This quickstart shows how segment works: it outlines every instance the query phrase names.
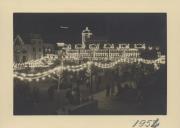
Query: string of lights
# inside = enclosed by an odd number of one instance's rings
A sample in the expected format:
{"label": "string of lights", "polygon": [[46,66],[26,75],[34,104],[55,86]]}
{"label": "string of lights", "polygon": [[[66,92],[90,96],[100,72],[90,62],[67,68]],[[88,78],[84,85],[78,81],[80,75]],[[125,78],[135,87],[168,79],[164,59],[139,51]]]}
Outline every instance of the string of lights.
{"label": "string of lights", "polygon": [[[14,70],[19,70],[23,69],[27,67],[31,68],[44,67],[48,67],[53,64],[52,61],[57,60],[57,57],[51,57],[50,55],[46,55],[48,56],[45,56],[41,58],[36,60],[32,60],[27,62],[21,63],[15,63],[13,66]],[[54,54],[53,56],[55,56]],[[45,62],[47,63],[44,63]]]}
{"label": "string of lights", "polygon": [[48,71],[40,72],[32,74],[22,73],[15,71],[14,73],[14,77],[17,78],[21,80],[28,80],[30,83],[32,80],[36,80],[38,82],[40,79],[45,80],[47,76],[48,78],[49,76],[50,79],[51,75],[56,75],[61,71],[65,71],[78,72],[90,67],[93,65],[99,68],[105,69],[112,68],[118,64],[121,63],[130,63],[139,62],[137,63],[141,62],[147,64],[154,64],[155,69],[159,69],[158,64],[164,64],[164,62],[162,62],[161,63],[160,58],[159,58],[155,60],[148,60],[140,58],[138,59],[134,59],[130,58],[132,59],[120,59],[116,61],[108,63],[95,62],[89,61],[85,63],[79,65],[75,65],[71,66],[70,65],[64,66],[59,66],[49,70]]}

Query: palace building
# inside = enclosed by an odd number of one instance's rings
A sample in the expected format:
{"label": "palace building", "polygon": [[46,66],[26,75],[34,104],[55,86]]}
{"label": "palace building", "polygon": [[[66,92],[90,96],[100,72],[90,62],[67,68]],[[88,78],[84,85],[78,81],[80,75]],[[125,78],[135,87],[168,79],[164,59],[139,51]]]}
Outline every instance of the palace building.
{"label": "palace building", "polygon": [[[57,47],[53,44],[47,43],[44,42],[39,34],[30,34],[29,38],[23,37],[23,38],[19,35],[17,35],[14,41],[14,63],[23,63],[28,61],[35,60],[39,59],[46,55],[47,56],[51,57],[58,56],[61,54],[62,48],[64,52],[65,50],[64,59],[66,61],[90,61],[115,61],[119,59],[128,59],[133,61],[137,61],[141,56],[142,51],[149,49],[150,53],[154,48],[155,50],[155,47],[147,47],[145,43],[144,42],[140,43],[117,42],[113,43],[108,41],[109,40],[97,42],[99,41],[95,39],[95,37],[91,31],[87,26],[82,32],[82,42],[80,43],[68,43],[70,44],[62,43],[57,43]],[[156,49],[159,58],[161,57],[161,53],[159,49],[157,51]],[[61,49],[57,49],[60,48],[61,46]]]}
{"label": "palace building", "polygon": [[69,43],[67,46],[66,44],[64,48],[66,52],[66,60],[89,60],[100,61],[104,60],[106,61],[108,60],[113,61],[118,59],[119,58],[138,58],[140,54],[139,50],[145,48],[145,44],[134,44],[134,48],[129,48],[129,44],[119,44],[116,48],[114,45],[116,44],[105,44],[101,46],[99,45],[101,44],[90,44],[88,45],[89,47],[85,49],[86,48],[82,46],[84,45],[77,44],[75,45],[75,49],[71,49],[71,45]]}
{"label": "palace building", "polygon": [[73,61],[76,60],[92,60],[101,61],[105,60],[106,61],[108,60],[113,61],[118,59],[119,58],[138,58],[140,54],[139,50],[143,50],[147,48],[146,47],[144,43],[133,44],[125,43],[108,43],[108,41],[107,40],[103,42],[96,39],[92,32],[91,31],[87,26],[82,32],[82,43],[71,45],[73,44],[64,44],[63,49],[65,49],[66,53],[66,57],[65,60]]}

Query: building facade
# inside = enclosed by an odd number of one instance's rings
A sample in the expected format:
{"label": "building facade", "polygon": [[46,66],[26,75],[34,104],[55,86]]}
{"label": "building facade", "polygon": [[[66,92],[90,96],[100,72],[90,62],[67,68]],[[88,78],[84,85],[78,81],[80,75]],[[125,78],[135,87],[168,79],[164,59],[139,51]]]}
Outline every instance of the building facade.
{"label": "building facade", "polygon": [[14,63],[23,63],[29,61],[38,59],[42,57],[43,57],[46,52],[44,51],[52,52],[54,48],[51,44],[48,44],[44,43],[43,39],[42,39],[41,35],[37,34],[29,34],[27,35],[26,35],[22,37],[19,35],[16,36],[14,40]]}
{"label": "building facade", "polygon": [[[44,56],[48,56],[50,58],[56,58],[60,55],[62,50],[64,50],[65,54],[63,54],[64,61],[115,61],[119,59],[127,59],[131,60],[136,61],[141,57],[141,52],[147,50],[148,48],[151,52],[152,51],[152,47],[145,48],[148,47],[143,43],[123,43],[119,42],[113,43],[106,41],[97,43],[92,33],[87,26],[82,32],[82,43],[74,44],[57,43],[57,47],[53,44],[45,43],[44,42],[39,34],[30,34],[29,38],[23,37],[23,38],[19,35],[17,35],[14,41],[14,63],[22,63],[33,60],[36,60]],[[159,59],[161,57],[161,53],[158,49],[157,51]],[[61,49],[57,48],[61,47]]]}
{"label": "building facade", "polygon": [[140,55],[140,50],[145,48],[145,45],[143,44],[138,44],[138,48],[136,43],[135,45],[134,43],[134,47],[132,48],[129,47],[129,44],[119,44],[116,48],[114,44],[106,44],[106,43],[102,45],[104,46],[100,46],[103,44],[90,44],[86,46],[89,47],[85,49],[83,46],[84,45],[80,46],[80,44],[76,44],[75,47],[75,49],[71,49],[71,47],[70,46],[65,48],[66,53],[66,57],[65,60],[72,61],[79,60],[83,61],[84,60],[101,61],[114,61],[121,58],[134,58],[138,59]]}

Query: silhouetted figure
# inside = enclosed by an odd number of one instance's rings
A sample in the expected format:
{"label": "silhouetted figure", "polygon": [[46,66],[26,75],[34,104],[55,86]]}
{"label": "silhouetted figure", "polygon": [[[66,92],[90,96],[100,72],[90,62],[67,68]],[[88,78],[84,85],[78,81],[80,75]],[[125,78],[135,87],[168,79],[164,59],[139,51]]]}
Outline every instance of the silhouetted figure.
{"label": "silhouetted figure", "polygon": [[106,87],[106,95],[107,97],[110,96],[110,90],[111,88],[109,84],[107,84]]}
{"label": "silhouetted figure", "polygon": [[86,85],[90,92],[92,92],[92,79],[88,78],[86,81]]}
{"label": "silhouetted figure", "polygon": [[106,87],[106,95],[107,97],[110,96],[111,92],[112,93],[111,89],[113,85],[112,80],[113,82],[112,73],[109,69],[107,72],[106,70],[105,76],[103,81]]}
{"label": "silhouetted figure", "polygon": [[48,93],[49,99],[50,101],[54,100],[54,96],[55,90],[58,88],[55,86],[50,86],[48,89]]}
{"label": "silhouetted figure", "polygon": [[64,107],[62,107],[62,113],[60,114],[64,115],[68,114],[68,112],[66,108]]}
{"label": "silhouetted figure", "polygon": [[100,87],[101,81],[101,76],[99,74],[96,78],[96,90],[98,91]]}
{"label": "silhouetted figure", "polygon": [[67,98],[70,104],[73,104],[73,100],[72,89],[71,89],[69,90],[68,90],[66,94],[66,98]]}
{"label": "silhouetted figure", "polygon": [[32,114],[33,103],[32,98],[30,85],[29,87],[27,83],[19,83],[21,84],[17,83],[19,84],[15,85],[17,87],[14,93],[15,94],[17,95],[14,98],[14,114]]}
{"label": "silhouetted figure", "polygon": [[39,101],[39,89],[36,85],[36,87],[33,87],[32,94],[32,98],[34,103],[38,103]]}
{"label": "silhouetted figure", "polygon": [[116,85],[112,84],[110,89],[110,93],[112,97],[113,96],[115,92],[115,86]]}
{"label": "silhouetted figure", "polygon": [[141,90],[137,90],[137,100],[138,104],[142,104],[143,102],[143,98],[144,100],[142,93],[142,91]]}
{"label": "silhouetted figure", "polygon": [[80,93],[79,86],[77,86],[73,89],[74,91],[74,97],[73,95],[74,99],[74,103],[78,105],[79,103],[80,105]]}

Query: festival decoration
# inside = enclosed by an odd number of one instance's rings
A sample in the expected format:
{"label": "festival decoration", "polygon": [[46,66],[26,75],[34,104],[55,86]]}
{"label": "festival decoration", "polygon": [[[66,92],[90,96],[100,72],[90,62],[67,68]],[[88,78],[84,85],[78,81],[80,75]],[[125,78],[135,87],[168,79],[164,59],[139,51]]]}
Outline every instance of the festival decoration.
{"label": "festival decoration", "polygon": [[48,67],[53,64],[52,61],[54,61],[58,59],[58,56],[53,54],[47,54],[47,55],[41,58],[36,60],[32,60],[24,63],[17,63],[13,65],[14,70],[21,70],[27,68],[33,68],[44,67]]}
{"label": "festival decoration", "polygon": [[107,63],[97,62],[89,61],[85,63],[79,65],[75,65],[59,66],[52,68],[54,69],[49,69],[48,71],[40,72],[32,74],[25,73],[21,73],[15,70],[14,73],[14,78],[17,78],[21,80],[26,80],[30,82],[34,80],[37,82],[39,82],[39,80],[44,80],[48,77],[49,78],[51,78],[52,75],[59,75],[59,72],[66,71],[78,72],[83,70],[86,69],[87,69],[87,72],[91,72],[91,68],[89,68],[93,65],[99,68],[105,69],[112,68],[118,64],[121,63],[139,63],[141,62],[147,64],[153,64],[155,69],[158,70],[159,68],[158,64],[165,64],[164,56],[161,57],[155,60],[148,60],[140,58],[122,58],[116,61]]}

